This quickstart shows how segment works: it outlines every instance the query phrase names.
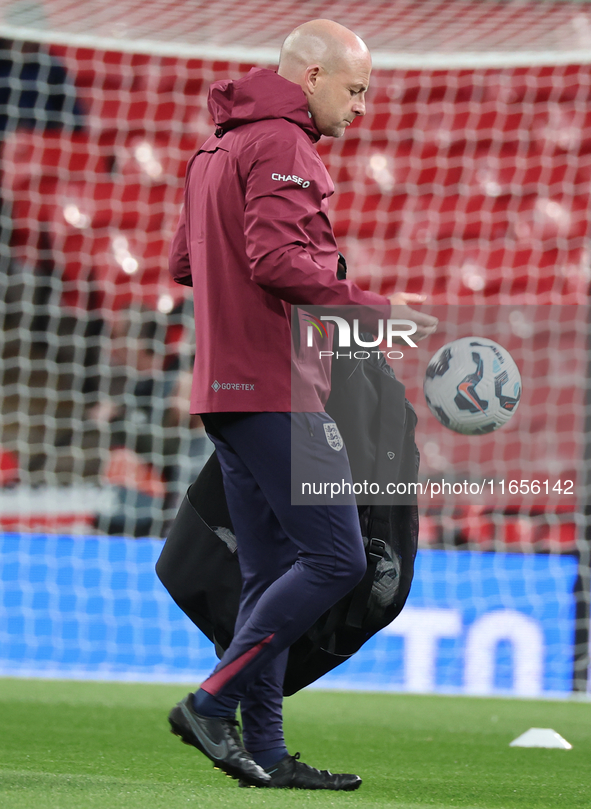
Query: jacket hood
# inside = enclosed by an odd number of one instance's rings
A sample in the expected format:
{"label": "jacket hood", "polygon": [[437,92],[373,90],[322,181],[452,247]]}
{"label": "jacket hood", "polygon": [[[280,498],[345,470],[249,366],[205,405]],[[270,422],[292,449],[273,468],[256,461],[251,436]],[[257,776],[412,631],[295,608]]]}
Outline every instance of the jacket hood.
{"label": "jacket hood", "polygon": [[309,113],[306,97],[300,86],[267,69],[253,68],[247,75],[237,80],[224,80],[213,83],[209,90],[208,107],[217,128],[216,134],[221,136],[224,132],[245,124],[267,119],[285,119],[298,125],[306,132],[312,141],[316,141],[321,137]]}

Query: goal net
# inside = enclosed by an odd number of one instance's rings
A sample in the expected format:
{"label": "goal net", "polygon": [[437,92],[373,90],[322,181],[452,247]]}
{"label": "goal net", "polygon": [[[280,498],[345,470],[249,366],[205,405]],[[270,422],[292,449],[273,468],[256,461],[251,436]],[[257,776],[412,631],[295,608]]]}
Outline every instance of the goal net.
{"label": "goal net", "polygon": [[[451,1],[395,2],[217,0],[122,0],[118,4],[62,1],[0,0],[0,102],[2,389],[0,396],[0,526],[2,531],[164,537],[182,494],[212,450],[198,420],[187,413],[193,344],[191,298],[167,276],[167,249],[179,215],[186,161],[213,130],[205,101],[212,80],[243,76],[252,66],[275,67],[283,36],[306,19],[330,16],[359,33],[371,47],[374,63],[367,115],[338,140],[323,139],[317,147],[335,183],[330,215],[352,279],[370,290],[422,292],[441,320],[440,333],[397,371],[417,412],[422,481],[450,483],[450,494],[421,496],[420,579],[401,618],[351,663],[349,680],[421,689],[515,690],[528,694],[586,688],[589,615],[588,457],[589,427],[587,420],[589,243],[591,168],[591,6],[584,2]],[[447,341],[471,335],[492,337],[512,353],[523,376],[523,399],[508,427],[490,436],[464,437],[451,433],[431,416],[421,390],[428,359]],[[486,498],[452,490],[465,482],[494,481]],[[427,614],[434,634],[421,637]],[[477,652],[489,656],[479,676]],[[461,587],[468,579],[475,588],[470,598]]]}

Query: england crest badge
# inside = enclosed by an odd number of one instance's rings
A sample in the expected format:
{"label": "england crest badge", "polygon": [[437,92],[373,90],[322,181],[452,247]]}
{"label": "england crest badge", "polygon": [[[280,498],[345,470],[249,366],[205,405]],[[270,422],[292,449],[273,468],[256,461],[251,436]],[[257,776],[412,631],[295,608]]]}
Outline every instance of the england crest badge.
{"label": "england crest badge", "polygon": [[327,441],[330,447],[336,451],[340,451],[344,445],[342,437],[336,424],[337,423],[331,422],[323,425]]}

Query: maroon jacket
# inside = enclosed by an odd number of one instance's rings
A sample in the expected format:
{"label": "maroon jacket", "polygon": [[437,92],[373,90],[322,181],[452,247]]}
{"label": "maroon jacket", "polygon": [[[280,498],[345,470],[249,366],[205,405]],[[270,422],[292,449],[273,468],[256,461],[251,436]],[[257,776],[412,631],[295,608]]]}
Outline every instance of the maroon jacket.
{"label": "maroon jacket", "polygon": [[[184,209],[170,250],[170,272],[177,282],[194,286],[196,354],[191,403],[192,413],[240,411],[322,411],[330,390],[330,362],[326,360],[306,367],[305,378],[291,354],[291,305],[388,305],[388,298],[360,290],[353,282],[336,280],[337,248],[328,216],[328,200],[335,188],[313,144],[320,138],[309,114],[306,97],[299,86],[266,69],[254,69],[238,81],[220,81],[211,85],[208,104],[217,129],[187,165]],[[291,390],[292,370],[298,393],[297,402],[292,402]]]}

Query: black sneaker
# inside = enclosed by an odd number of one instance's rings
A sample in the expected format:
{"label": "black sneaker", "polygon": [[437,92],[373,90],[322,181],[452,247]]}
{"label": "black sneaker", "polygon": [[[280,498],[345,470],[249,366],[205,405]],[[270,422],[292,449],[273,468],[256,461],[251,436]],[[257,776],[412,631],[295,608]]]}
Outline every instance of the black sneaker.
{"label": "black sneaker", "polygon": [[244,748],[240,738],[238,721],[224,717],[205,717],[196,713],[193,706],[193,694],[191,693],[172,709],[168,717],[172,733],[180,737],[185,744],[193,745],[208,757],[220,769],[234,778],[239,778],[248,786],[270,786],[271,778],[252,758]]}
{"label": "black sneaker", "polygon": [[[275,788],[320,789],[340,791],[352,791],[358,789],[363,780],[358,776],[353,774],[334,774],[326,770],[319,770],[299,761],[300,754],[297,753],[293,756],[288,755],[275,765],[264,771],[270,775],[270,782],[266,786]],[[239,786],[246,787],[250,785],[241,777]]]}

